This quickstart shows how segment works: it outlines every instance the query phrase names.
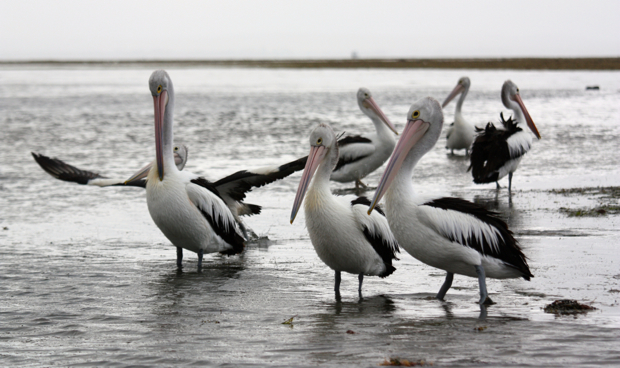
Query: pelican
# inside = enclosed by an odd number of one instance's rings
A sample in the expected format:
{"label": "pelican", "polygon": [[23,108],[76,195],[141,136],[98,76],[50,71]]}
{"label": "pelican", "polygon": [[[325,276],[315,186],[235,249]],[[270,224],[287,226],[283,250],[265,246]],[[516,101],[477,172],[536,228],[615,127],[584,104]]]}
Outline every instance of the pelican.
{"label": "pelican", "polygon": [[501,113],[500,115],[502,124],[504,129],[497,129],[493,123],[488,123],[484,130],[476,129],[480,132],[473,143],[469,169],[471,169],[474,182],[478,184],[495,182],[499,189],[499,180],[508,175],[508,191],[511,192],[512,177],[524,155],[531,149],[532,137],[525,129],[526,124],[539,140],[541,137],[519,94],[519,88],[510,80],[506,80],[503,85],[501,94],[503,105],[513,111],[515,119],[509,118],[507,122]]}
{"label": "pelican", "polygon": [[442,104],[442,108],[445,108],[456,96],[460,94],[460,97],[457,103],[453,122],[448,129],[446,138],[447,138],[446,148],[451,150],[451,154],[454,154],[454,150],[466,149],[465,150],[466,155],[469,155],[469,150],[474,139],[475,133],[475,129],[474,125],[467,122],[463,117],[461,112],[462,106],[470,87],[470,79],[467,77],[461,77],[456,86]]}
{"label": "pelican", "polygon": [[[335,197],[330,193],[329,182],[330,174],[337,164],[339,156],[337,139],[331,127],[326,124],[320,124],[310,133],[310,153],[301,179],[293,206],[290,221],[292,225],[307,191],[304,209],[307,228],[313,245],[320,259],[335,271],[335,294],[339,301],[340,297],[341,271],[359,275],[358,295],[362,298],[363,275],[385,277],[396,271],[391,262],[396,258],[395,253],[399,251],[398,245],[381,210],[371,216],[366,215],[370,201],[365,197]],[[315,179],[310,183],[316,171]]]}
{"label": "pelican", "polygon": [[203,254],[217,252],[230,255],[242,252],[245,246],[245,240],[235,221],[235,216],[213,183],[195,174],[179,170],[174,164],[174,158],[172,153],[174,104],[175,98],[173,84],[168,74],[163,70],[154,71],[149,80],[149,88],[153,97],[154,105],[155,140],[156,152],[155,163],[148,173],[146,187],[147,206],[152,219],[162,232],[177,248],[177,267],[182,267],[183,248],[198,253],[198,271],[201,271]]}
{"label": "pelican", "polygon": [[[251,236],[256,237],[255,233],[245,225],[240,216],[256,215],[261,213],[262,207],[254,204],[244,203],[245,194],[253,189],[286,177],[295,172],[303,169],[307,158],[302,158],[276,167],[269,166],[248,170],[242,170],[220,179],[212,183],[233,214],[246,239]],[[96,172],[80,169],[56,158],[52,158],[32,152],[34,158],[41,168],[57,179],[84,185],[90,185],[102,187],[115,186],[126,186],[146,188],[146,178],[154,163],[153,161],[139,170],[128,180],[107,178]],[[186,145],[174,146],[173,153],[177,169],[182,170],[187,162],[188,152]]]}
{"label": "pelican", "polygon": [[[102,187],[115,186],[122,186],[126,185],[145,188],[146,186],[146,181],[143,176],[138,178],[136,174],[136,179],[130,183],[125,184],[125,179],[111,179],[101,175],[96,172],[80,169],[74,166],[68,164],[56,158],[51,158],[44,155],[31,152],[32,155],[41,168],[49,174],[57,179],[65,181],[72,182],[83,185],[89,185]],[[182,170],[187,162],[188,152],[186,145],[181,145],[173,147],[173,152],[175,164],[179,170]],[[153,163],[149,163],[138,171],[148,173]]]}
{"label": "pelican", "polygon": [[414,103],[407,114],[408,121],[395,150],[380,181],[368,213],[371,214],[373,209],[385,194],[386,217],[398,243],[415,258],[431,266],[447,271],[447,275],[444,283],[436,297],[441,301],[450,287],[455,273],[478,278],[480,290],[480,304],[492,304],[486,289],[486,277],[501,279],[522,277],[528,281],[533,276],[528,267],[526,259],[512,233],[507,226],[496,214],[478,205],[462,199],[445,197],[426,201],[417,196],[411,183],[413,169],[422,156],[432,149],[440,135],[443,123],[443,113],[437,100],[427,97]]}
{"label": "pelican", "polygon": [[339,159],[331,175],[331,180],[344,183],[354,181],[357,188],[367,186],[360,180],[381,166],[390,157],[395,145],[395,139],[390,130],[396,134],[398,134],[395,128],[376,103],[373,98],[369,90],[365,88],[360,88],[357,93],[357,99],[360,110],[371,119],[375,127],[376,133],[351,136],[347,136],[338,140],[338,144],[340,151]]}

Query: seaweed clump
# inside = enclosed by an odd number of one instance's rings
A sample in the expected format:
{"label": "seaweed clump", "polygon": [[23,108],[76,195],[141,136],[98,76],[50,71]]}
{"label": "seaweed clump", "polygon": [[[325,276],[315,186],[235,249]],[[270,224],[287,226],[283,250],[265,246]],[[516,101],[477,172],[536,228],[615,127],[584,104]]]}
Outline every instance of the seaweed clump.
{"label": "seaweed clump", "polygon": [[388,361],[387,358],[384,362],[379,365],[382,366],[403,366],[407,367],[424,366],[433,366],[433,362],[427,362],[423,360],[415,361],[410,361],[406,359],[392,358],[391,357]]}
{"label": "seaweed clump", "polygon": [[552,313],[557,315],[574,314],[586,313],[593,310],[596,310],[597,308],[577,302],[576,300],[564,299],[562,300],[557,300],[552,303],[545,306],[543,310],[547,313]]}

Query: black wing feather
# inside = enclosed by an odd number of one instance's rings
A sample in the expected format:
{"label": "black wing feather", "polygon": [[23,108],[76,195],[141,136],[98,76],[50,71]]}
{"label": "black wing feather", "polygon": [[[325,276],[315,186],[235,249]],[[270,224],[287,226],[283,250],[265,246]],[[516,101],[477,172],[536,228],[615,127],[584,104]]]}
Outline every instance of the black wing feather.
{"label": "black wing feather", "polygon": [[508,226],[505,222],[498,217],[498,213],[488,210],[482,206],[459,198],[449,197],[444,197],[425,203],[425,205],[446,210],[451,210],[470,215],[498,230],[501,236],[500,237],[497,248],[493,247],[489,241],[483,237],[482,239],[474,236],[468,239],[464,239],[450,238],[450,240],[472,248],[484,255],[489,255],[501,260],[506,264],[521,271],[524,279],[529,280],[532,275],[527,264],[526,258]]}
{"label": "black wing feather", "polygon": [[[233,249],[226,251],[220,253],[230,255],[239,254],[244,250],[245,244],[245,240],[237,231],[236,227],[230,224],[225,222],[223,217],[219,216],[213,218],[210,213],[203,211],[198,208],[202,214],[211,226],[218,236],[233,247]],[[219,192],[213,183],[204,178],[201,177],[191,180],[191,182],[208,190],[224,201]]]}
{"label": "black wing feather", "polygon": [[354,143],[372,143],[372,141],[371,140],[360,135],[356,135],[352,136],[347,136],[338,140],[338,146],[341,147]]}
{"label": "black wing feather", "polygon": [[[369,139],[359,135],[353,136],[347,136],[339,140],[338,141],[338,146],[343,147],[349,144],[358,143],[371,143],[373,142]],[[333,171],[336,171],[346,165],[360,160],[368,156],[367,154],[366,156],[350,157],[340,157]]]}
{"label": "black wing feather", "polygon": [[297,171],[302,170],[305,166],[308,156],[304,157],[280,166],[278,169],[267,174],[260,174],[244,170],[236,172],[213,183],[213,186],[218,189],[222,189],[226,185],[234,184],[230,188],[226,189],[225,194],[237,201],[241,201],[245,199],[246,193],[250,191],[254,188],[260,187],[286,177]]}
{"label": "black wing feather", "polygon": [[[366,238],[376,252],[382,259],[386,267],[386,271],[378,276],[381,277],[386,277],[393,273],[396,269],[392,264],[392,260],[398,260],[395,253],[399,252],[399,244],[395,241],[392,243],[384,238],[378,233],[372,234],[367,226],[363,226],[363,232]],[[359,204],[370,208],[371,202],[366,196],[361,196],[351,202],[351,206]],[[383,211],[378,205],[374,209],[383,216],[386,217]]]}
{"label": "black wing feather", "polygon": [[44,155],[31,152],[32,156],[42,169],[52,176],[60,180],[77,183],[85,186],[89,180],[97,178],[105,178],[97,173],[80,169],[66,163],[58,159],[45,156]]}
{"label": "black wing feather", "polygon": [[505,130],[497,129],[493,123],[488,123],[485,129],[476,128],[478,134],[472,145],[470,160],[470,165],[468,169],[472,171],[472,175],[475,183],[488,183],[497,181],[499,176],[499,169],[508,161],[521,156],[526,152],[519,152],[511,156],[507,142],[509,137],[522,130],[521,128],[517,127],[517,122],[510,117],[508,120],[504,120],[503,114],[499,114]]}
{"label": "black wing feather", "polygon": [[[56,158],[50,158],[41,154],[30,152],[42,169],[57,179],[69,182],[73,182],[82,185],[87,185],[91,179],[106,179],[106,177],[94,172],[77,168],[77,167],[70,165]],[[124,184],[119,179],[119,183],[108,185],[109,186],[130,186],[146,188],[146,179],[142,179],[128,184]]]}

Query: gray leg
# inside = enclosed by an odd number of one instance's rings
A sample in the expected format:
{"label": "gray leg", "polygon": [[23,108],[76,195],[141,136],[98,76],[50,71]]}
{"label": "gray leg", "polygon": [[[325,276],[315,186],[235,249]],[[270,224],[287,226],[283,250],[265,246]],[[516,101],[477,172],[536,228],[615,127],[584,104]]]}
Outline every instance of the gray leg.
{"label": "gray leg", "polygon": [[183,248],[179,247],[177,247],[177,266],[180,270],[182,268],[183,250]]}
{"label": "gray leg", "polygon": [[508,178],[509,182],[508,189],[509,195],[511,192],[511,184],[513,173],[511,173],[513,172],[509,173]]}
{"label": "gray leg", "polygon": [[445,296],[445,295],[450,288],[452,283],[454,274],[450,272],[448,272],[445,279],[444,283],[441,288],[436,297],[438,300],[443,301]]}
{"label": "gray leg", "polygon": [[359,298],[361,299],[363,298],[362,293],[362,285],[364,276],[361,272],[358,277],[359,281],[359,285],[358,290]]}
{"label": "gray leg", "polygon": [[451,149],[451,155],[454,155],[454,149]]}
{"label": "gray leg", "polygon": [[480,292],[480,299],[479,304],[488,304],[486,305],[493,304],[493,302],[488,296],[486,285],[486,278],[484,268],[481,266],[475,266],[476,272],[478,276]]}
{"label": "gray leg", "polygon": [[202,249],[196,254],[198,255],[198,259],[197,272],[201,272],[202,267],[203,255],[203,251]]}
{"label": "gray leg", "polygon": [[498,182],[496,180],[496,189],[500,190],[499,189],[501,188]]}
{"label": "gray leg", "polygon": [[335,294],[337,300],[340,300],[341,296],[340,295],[340,291],[339,291],[341,280],[341,272],[339,271],[335,271],[335,284],[334,288]]}

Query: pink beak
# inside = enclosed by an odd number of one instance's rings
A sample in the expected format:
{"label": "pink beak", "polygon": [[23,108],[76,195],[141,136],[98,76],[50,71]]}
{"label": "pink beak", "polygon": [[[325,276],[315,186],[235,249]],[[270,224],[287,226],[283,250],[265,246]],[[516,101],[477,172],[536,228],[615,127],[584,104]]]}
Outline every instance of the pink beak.
{"label": "pink beak", "polygon": [[154,104],[155,133],[156,153],[156,160],[158,173],[160,181],[162,181],[164,177],[164,169],[163,146],[163,130],[164,118],[167,100],[168,100],[167,91],[163,90],[158,96],[153,96]]}
{"label": "pink beak", "polygon": [[290,219],[290,223],[292,224],[296,216],[312,178],[319,165],[323,160],[327,152],[326,146],[311,146],[311,149],[302,176],[294,202]]}
{"label": "pink beak", "polygon": [[464,86],[463,85],[459,83],[452,91],[448,96],[444,102],[443,101],[442,108],[443,108],[449,104],[454,98],[464,90]]}
{"label": "pink beak", "polygon": [[363,103],[366,107],[370,108],[373,112],[379,116],[380,120],[390,128],[394,133],[398,135],[400,133],[398,133],[393,125],[386,116],[371,96],[363,101]]}
{"label": "pink beak", "polygon": [[524,114],[526,122],[531,131],[532,131],[539,140],[541,137],[533,121],[522,100],[519,94],[516,94],[513,99],[513,100],[517,102],[521,109]]}
{"label": "pink beak", "polygon": [[374,208],[379,202],[393,181],[404,160],[409,152],[413,147],[424,135],[429,128],[430,124],[420,119],[409,120],[402,134],[382,176],[367,214],[370,214]]}

